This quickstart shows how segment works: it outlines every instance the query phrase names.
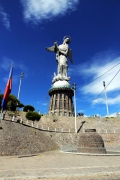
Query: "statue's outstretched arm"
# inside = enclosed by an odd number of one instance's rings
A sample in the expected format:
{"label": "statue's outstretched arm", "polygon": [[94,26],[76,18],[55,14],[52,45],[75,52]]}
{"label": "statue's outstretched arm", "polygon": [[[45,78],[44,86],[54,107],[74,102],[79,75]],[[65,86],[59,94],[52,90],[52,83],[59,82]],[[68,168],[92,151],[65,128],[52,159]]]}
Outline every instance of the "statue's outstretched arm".
{"label": "statue's outstretched arm", "polygon": [[70,60],[73,65],[72,53],[72,51],[69,47],[68,52],[68,57]]}
{"label": "statue's outstretched arm", "polygon": [[50,47],[46,47],[46,50],[51,52],[55,52],[55,54],[58,50],[58,46],[57,42],[54,42],[54,45]]}
{"label": "statue's outstretched arm", "polygon": [[46,50],[51,52],[55,52],[55,46],[50,46],[52,47],[46,47]]}

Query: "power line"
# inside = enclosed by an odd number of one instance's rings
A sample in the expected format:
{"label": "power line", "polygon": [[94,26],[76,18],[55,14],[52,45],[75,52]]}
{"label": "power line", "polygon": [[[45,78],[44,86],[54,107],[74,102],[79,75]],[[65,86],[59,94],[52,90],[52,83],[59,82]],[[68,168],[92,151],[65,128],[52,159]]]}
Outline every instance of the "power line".
{"label": "power line", "polygon": [[118,71],[108,84],[103,90],[96,98],[96,99],[93,100],[92,103],[82,110],[88,109],[87,108],[93,104],[101,95],[104,91],[105,90],[106,90],[109,85],[110,85],[113,80],[117,75],[119,73],[120,69]]}
{"label": "power line", "polygon": [[114,68],[120,64],[119,62],[118,64],[117,64],[107,71],[92,81],[88,84],[82,87],[86,87],[87,86],[101,77]]}

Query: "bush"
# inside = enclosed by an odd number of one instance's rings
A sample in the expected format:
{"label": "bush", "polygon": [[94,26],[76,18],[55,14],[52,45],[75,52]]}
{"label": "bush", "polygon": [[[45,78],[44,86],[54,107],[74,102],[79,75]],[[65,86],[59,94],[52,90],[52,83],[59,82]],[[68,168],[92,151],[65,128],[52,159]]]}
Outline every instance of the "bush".
{"label": "bush", "polygon": [[19,108],[20,107],[24,107],[24,106],[17,98],[17,97],[11,94],[10,94],[8,98],[7,109],[10,111],[16,111],[17,106]]}
{"label": "bush", "polygon": [[25,107],[24,105],[23,111],[26,112],[30,111],[34,111],[36,109],[34,107],[30,105],[26,105]]}
{"label": "bush", "polygon": [[39,121],[41,117],[41,115],[36,112],[34,112],[30,111],[26,113],[26,118],[29,120],[35,121],[35,120]]}

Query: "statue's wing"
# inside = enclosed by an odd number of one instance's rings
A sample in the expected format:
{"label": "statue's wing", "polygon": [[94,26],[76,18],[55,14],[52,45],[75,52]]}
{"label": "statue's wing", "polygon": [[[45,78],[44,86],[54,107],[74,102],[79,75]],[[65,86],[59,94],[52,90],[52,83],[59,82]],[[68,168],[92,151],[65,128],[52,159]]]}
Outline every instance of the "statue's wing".
{"label": "statue's wing", "polygon": [[68,57],[70,60],[73,65],[72,53],[72,51],[69,47],[68,52]]}
{"label": "statue's wing", "polygon": [[51,52],[55,52],[55,46],[50,46],[52,47],[47,47],[46,50]]}

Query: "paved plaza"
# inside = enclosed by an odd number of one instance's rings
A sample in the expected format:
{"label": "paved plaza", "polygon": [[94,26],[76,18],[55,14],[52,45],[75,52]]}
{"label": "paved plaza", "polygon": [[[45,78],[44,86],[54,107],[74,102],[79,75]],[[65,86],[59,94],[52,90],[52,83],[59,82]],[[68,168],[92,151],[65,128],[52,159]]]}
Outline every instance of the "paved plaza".
{"label": "paved plaza", "polygon": [[114,180],[112,179],[119,180],[120,178],[120,156],[90,156],[80,155],[68,154],[58,151],[51,151],[35,155],[17,156],[8,156],[0,157],[0,180],[6,180],[13,179],[15,180],[20,179],[18,180],[27,179],[54,179],[58,180],[62,179],[67,180],[76,180],[80,178],[80,180],[94,179],[98,180],[99,179],[103,179],[107,180],[109,179]]}

